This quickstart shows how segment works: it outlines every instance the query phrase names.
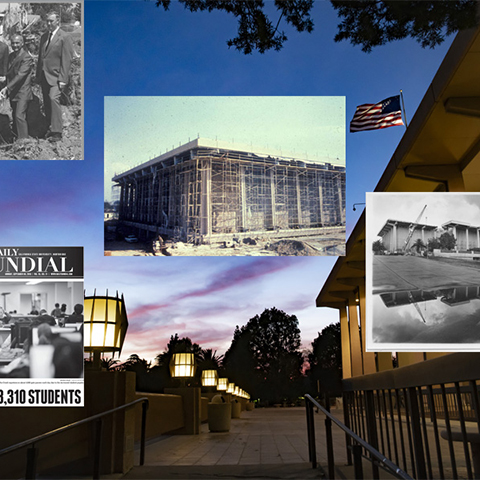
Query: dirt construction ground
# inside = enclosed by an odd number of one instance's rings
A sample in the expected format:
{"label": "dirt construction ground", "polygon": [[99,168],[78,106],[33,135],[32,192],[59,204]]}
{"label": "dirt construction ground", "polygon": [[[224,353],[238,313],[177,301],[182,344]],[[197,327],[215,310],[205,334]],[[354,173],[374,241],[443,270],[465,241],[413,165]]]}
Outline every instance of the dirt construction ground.
{"label": "dirt construction ground", "polygon": [[[327,236],[307,237],[280,240],[265,238],[247,238],[243,240],[236,240],[208,245],[194,245],[181,242],[166,242],[167,247],[163,254],[158,252],[155,256],[304,256],[345,255],[345,235],[344,231]],[[154,256],[151,242],[145,243],[140,242],[132,244],[125,241],[105,241],[105,256]]]}

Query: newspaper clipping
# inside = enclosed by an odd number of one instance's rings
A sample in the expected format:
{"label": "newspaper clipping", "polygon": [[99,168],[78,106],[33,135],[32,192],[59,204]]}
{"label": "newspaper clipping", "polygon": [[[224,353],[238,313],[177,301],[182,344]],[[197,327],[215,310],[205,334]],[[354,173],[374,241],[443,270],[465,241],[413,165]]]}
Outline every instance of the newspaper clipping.
{"label": "newspaper clipping", "polygon": [[83,357],[83,247],[0,247],[0,406],[84,406]]}

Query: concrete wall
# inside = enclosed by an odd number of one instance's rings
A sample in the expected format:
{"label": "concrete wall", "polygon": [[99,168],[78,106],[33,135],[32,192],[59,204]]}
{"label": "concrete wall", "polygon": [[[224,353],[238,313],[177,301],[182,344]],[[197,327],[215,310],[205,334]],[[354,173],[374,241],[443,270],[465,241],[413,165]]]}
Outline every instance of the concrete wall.
{"label": "concrete wall", "polygon": [[[149,439],[184,427],[183,403],[181,395],[160,394],[136,392],[136,398],[148,397],[149,401],[149,407],[147,413],[147,417],[146,438]],[[135,439],[140,441],[141,429],[141,423],[137,422],[135,428]]]}
{"label": "concrete wall", "polygon": [[441,252],[440,250],[436,249],[435,248],[434,252],[434,256],[439,257],[459,259],[466,260],[470,260],[480,262],[480,253],[471,253]]}
{"label": "concrete wall", "polygon": [[203,397],[202,395],[201,400],[201,414],[200,419],[201,417],[201,422],[203,423],[208,421],[208,408],[209,398],[207,397]]}
{"label": "concrete wall", "polygon": [[[0,450],[7,447],[63,426],[134,400],[135,375],[131,372],[87,372],[85,379],[85,407],[37,407],[11,408],[5,407],[0,410]],[[91,475],[93,466],[94,422],[90,424],[73,429],[37,443],[38,453],[37,474],[53,473],[58,476],[73,472],[80,475]],[[105,418],[103,426],[103,443],[101,473],[126,472],[133,466],[134,424],[136,411],[132,411]],[[19,478],[25,476],[26,458],[25,448],[0,457],[0,478]]]}

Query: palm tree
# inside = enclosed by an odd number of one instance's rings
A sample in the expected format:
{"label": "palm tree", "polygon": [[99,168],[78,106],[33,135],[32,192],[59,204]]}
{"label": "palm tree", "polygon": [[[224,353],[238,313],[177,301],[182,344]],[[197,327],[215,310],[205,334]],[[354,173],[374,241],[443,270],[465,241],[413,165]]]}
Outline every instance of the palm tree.
{"label": "palm tree", "polygon": [[213,351],[212,349],[202,349],[199,356],[199,366],[200,370],[212,369],[219,370],[223,365],[223,361],[224,355],[217,355],[217,350]]}
{"label": "palm tree", "polygon": [[412,248],[414,248],[416,250],[417,254],[420,254],[422,250],[426,248],[426,247],[423,241],[419,238],[413,243]]}

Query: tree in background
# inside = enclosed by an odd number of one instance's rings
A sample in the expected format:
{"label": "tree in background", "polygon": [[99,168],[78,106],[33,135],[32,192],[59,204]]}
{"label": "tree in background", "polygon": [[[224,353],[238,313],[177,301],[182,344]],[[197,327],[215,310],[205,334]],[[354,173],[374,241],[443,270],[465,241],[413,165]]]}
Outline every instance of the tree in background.
{"label": "tree in background", "polygon": [[135,372],[136,376],[136,391],[143,392],[150,391],[149,386],[149,375],[151,364],[151,362],[149,362],[145,359],[140,357],[136,354],[132,354],[123,365],[123,370]]}
{"label": "tree in background", "polygon": [[[333,39],[337,42],[348,39],[353,45],[361,45],[363,51],[370,52],[372,48],[392,41],[411,37],[418,41],[423,48],[428,47],[433,48],[443,42],[446,36],[463,29],[475,26],[478,22],[477,2],[473,0],[405,0],[401,1],[373,0],[354,1],[348,0],[331,0],[332,5],[336,9],[341,22],[338,26],[338,32]],[[227,45],[247,55],[257,50],[261,53],[273,49],[279,51],[287,39],[286,33],[278,28],[283,20],[298,32],[313,32],[314,24],[310,15],[314,0],[274,0],[273,4],[277,11],[275,19],[271,19],[263,0],[179,0],[189,11],[223,11],[232,15],[238,19],[238,27],[237,36],[227,41]],[[157,0],[156,5],[168,10],[172,0]]]}
{"label": "tree in background", "polygon": [[201,372],[204,370],[209,370],[213,369],[218,371],[222,368],[224,355],[217,355],[217,351],[212,349],[202,349],[199,355],[198,365],[199,375],[201,378]]}
{"label": "tree in background", "polygon": [[341,395],[342,366],[341,345],[341,333],[340,322],[326,326],[312,342],[312,350],[308,357],[309,366],[308,375],[311,380],[312,391],[321,393],[321,395],[328,392],[331,396],[337,396]]}
{"label": "tree in background", "polygon": [[297,319],[295,315],[289,315],[282,311],[275,308],[265,309],[263,313],[250,319],[246,325],[240,328],[236,327],[231,345],[224,358],[224,363],[229,379],[239,384],[253,396],[272,403],[295,400],[301,392],[302,369],[303,361],[302,355],[299,349],[301,342]]}
{"label": "tree in background", "polygon": [[419,238],[413,243],[412,248],[414,248],[418,255],[419,254],[423,251],[422,250],[426,248],[426,247],[423,241]]}
{"label": "tree in background", "polygon": [[455,248],[456,242],[454,235],[448,232],[443,232],[439,238],[440,248],[442,249],[451,250]]}
{"label": "tree in background", "polygon": [[427,249],[429,252],[433,252],[434,249],[440,249],[441,247],[439,240],[435,238],[429,238],[427,242]]}
{"label": "tree in background", "polygon": [[383,255],[386,249],[385,245],[383,244],[382,240],[377,240],[373,242],[372,247],[373,253],[376,255]]}

